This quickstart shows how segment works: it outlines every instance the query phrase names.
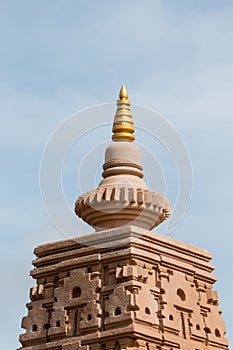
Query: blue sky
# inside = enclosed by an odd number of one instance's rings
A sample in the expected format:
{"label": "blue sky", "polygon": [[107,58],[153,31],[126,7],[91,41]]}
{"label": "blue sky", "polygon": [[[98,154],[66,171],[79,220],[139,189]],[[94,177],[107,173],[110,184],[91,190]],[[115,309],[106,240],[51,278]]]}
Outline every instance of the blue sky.
{"label": "blue sky", "polygon": [[[182,136],[191,156],[194,174],[194,189],[190,208],[183,222],[173,234],[175,238],[211,251],[218,279],[216,287],[219,293],[229,339],[233,344],[232,281],[233,243],[231,222],[233,191],[232,187],[233,77],[233,1],[198,0],[182,1],[165,0],[161,1],[65,1],[56,0],[34,2],[27,0],[2,2],[0,4],[0,109],[1,121],[0,136],[1,168],[1,221],[1,311],[1,343],[6,350],[18,347],[21,317],[26,314],[25,304],[28,300],[29,287],[34,284],[29,275],[34,247],[38,244],[63,238],[50,222],[43,208],[39,188],[39,166],[43,148],[54,129],[68,116],[84,108],[97,104],[115,101],[120,87],[125,82],[132,102],[159,111],[172,123]],[[67,164],[67,173],[72,178],[68,187],[69,178],[63,179],[70,203],[81,194],[74,188],[77,166],[74,155]],[[168,176],[171,198],[177,182]],[[77,231],[83,233],[91,231],[83,224],[77,222]],[[149,172],[150,163],[144,163],[145,171]],[[100,165],[104,157],[100,154]],[[110,123],[114,116],[109,115]],[[158,150],[158,156],[164,154]]]}

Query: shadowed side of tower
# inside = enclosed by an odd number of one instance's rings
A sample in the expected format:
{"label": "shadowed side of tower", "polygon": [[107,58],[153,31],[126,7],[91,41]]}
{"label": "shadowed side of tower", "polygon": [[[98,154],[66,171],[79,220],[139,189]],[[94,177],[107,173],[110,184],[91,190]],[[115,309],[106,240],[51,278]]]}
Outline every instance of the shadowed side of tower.
{"label": "shadowed side of tower", "polygon": [[140,148],[135,144],[134,127],[127,90],[123,85],[120,92],[113,127],[113,143],[106,149],[103,170],[103,178],[98,188],[80,196],[75,205],[75,213],[94,228],[96,232],[77,239],[70,239],[42,245],[35,249],[36,258],[33,262],[35,269],[30,273],[37,283],[30,291],[30,301],[27,305],[28,315],[22,319],[22,327],[27,331],[19,337],[24,350],[163,350],[183,349],[204,350],[228,349],[225,326],[221,316],[217,292],[212,289],[216,279],[212,272],[211,255],[206,251],[150,231],[170,216],[169,202],[166,198],[148,188],[143,180],[143,171]]}

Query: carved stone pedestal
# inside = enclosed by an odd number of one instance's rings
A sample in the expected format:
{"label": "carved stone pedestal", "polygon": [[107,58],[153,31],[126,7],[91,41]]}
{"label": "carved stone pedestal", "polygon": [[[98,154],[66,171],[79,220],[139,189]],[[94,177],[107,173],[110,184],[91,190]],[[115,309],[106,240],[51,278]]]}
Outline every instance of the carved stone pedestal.
{"label": "carved stone pedestal", "polygon": [[211,289],[217,279],[211,274],[213,267],[209,262],[212,256],[206,251],[134,226],[129,226],[107,230],[75,239],[70,239],[38,246],[35,250],[37,259],[33,261],[35,268],[30,274],[37,281],[37,286],[32,288],[30,294],[31,302],[27,303],[28,315],[23,318],[22,326],[27,331],[19,337],[23,350],[155,350],[170,350],[174,349],[191,350],[204,350],[228,349],[228,343],[224,337],[225,327],[218,304],[217,292]]}

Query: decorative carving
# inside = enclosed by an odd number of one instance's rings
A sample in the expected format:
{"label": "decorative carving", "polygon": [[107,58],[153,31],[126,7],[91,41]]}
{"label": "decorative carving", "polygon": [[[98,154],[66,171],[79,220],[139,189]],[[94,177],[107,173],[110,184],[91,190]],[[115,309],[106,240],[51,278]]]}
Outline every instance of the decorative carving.
{"label": "decorative carving", "polygon": [[135,280],[140,281],[145,283],[148,278],[149,271],[141,266],[136,265],[126,265],[128,266],[118,267],[117,266],[116,273],[116,278],[118,282],[123,282],[127,280]]}
{"label": "decorative carving", "polygon": [[80,331],[88,331],[100,329],[101,323],[102,310],[100,304],[99,304],[94,301],[89,301],[83,308],[81,312]]}
{"label": "decorative carving", "polygon": [[157,291],[155,291],[155,287],[153,290],[149,288],[145,285],[141,284],[140,288],[138,288],[138,292],[134,294],[135,298],[135,305],[137,305],[137,308],[135,310],[135,319],[141,322],[152,325],[156,325],[159,326],[158,311],[158,302]]}
{"label": "decorative carving", "polygon": [[52,316],[50,322],[51,326],[48,331],[48,335],[50,339],[55,339],[63,337],[66,337],[68,332],[68,319],[67,310],[64,309],[64,307],[60,307],[53,309]]}
{"label": "decorative carving", "polygon": [[44,285],[42,284],[38,284],[38,285],[31,288],[30,291],[30,298],[32,301],[42,299],[44,298]]}
{"label": "decorative carving", "polygon": [[47,309],[43,307],[42,302],[40,301],[34,301],[32,302],[27,304],[28,310],[28,316],[23,318],[22,321],[22,328],[26,329],[26,333],[20,335],[20,342],[24,345],[28,345],[45,342],[47,341],[47,336],[49,321],[49,314]]}
{"label": "decorative carving", "polygon": [[[224,350],[228,349],[227,341],[224,336],[226,331],[221,315],[217,293],[212,290],[211,275],[204,271],[201,279],[199,270],[197,275],[191,264],[180,262],[175,256],[181,257],[173,250],[166,246],[166,253],[170,250],[171,257],[165,261],[164,257],[159,261],[159,254],[156,250],[151,253],[145,250],[146,245],[141,245],[140,238],[137,242],[137,248],[129,249],[119,248],[116,254],[110,244],[107,248],[110,252],[98,254],[98,261],[90,267],[88,266],[90,247],[80,249],[81,260],[73,258],[76,253],[72,253],[72,261],[69,270],[61,271],[59,264],[53,275],[46,277],[38,277],[38,286],[32,288],[30,294],[32,301],[28,305],[28,316],[23,318],[22,325],[27,331],[19,337],[25,350],[44,350],[48,343],[51,348],[62,350],[158,350],[185,349],[189,348],[203,350],[218,348]],[[138,340],[136,334],[141,334]],[[80,261],[80,268],[76,261]],[[43,266],[41,270],[44,275]]]}
{"label": "decorative carving", "polygon": [[65,278],[64,279],[64,285],[54,289],[54,295],[57,299],[57,302],[54,303],[54,307],[64,306],[67,308],[72,308],[77,307],[86,303],[90,301],[99,301],[99,294],[101,287],[101,280],[99,274],[95,272],[93,273],[88,273],[86,268],[78,268],[70,271],[70,276]]}
{"label": "decorative carving", "polygon": [[125,289],[125,287],[120,285],[115,288],[112,294],[109,295],[109,299],[106,300],[105,309],[105,313],[109,314],[107,315],[109,316],[105,318],[105,325],[115,324],[126,320],[130,321],[132,316],[131,313],[131,296],[132,296],[131,292]]}
{"label": "decorative carving", "polygon": [[[221,316],[222,310],[215,304],[213,305],[209,305],[209,310],[206,314],[206,317],[204,318],[206,335],[208,342],[218,343],[227,345],[227,341],[224,337],[226,330],[225,324]],[[216,293],[212,294],[216,296]]]}

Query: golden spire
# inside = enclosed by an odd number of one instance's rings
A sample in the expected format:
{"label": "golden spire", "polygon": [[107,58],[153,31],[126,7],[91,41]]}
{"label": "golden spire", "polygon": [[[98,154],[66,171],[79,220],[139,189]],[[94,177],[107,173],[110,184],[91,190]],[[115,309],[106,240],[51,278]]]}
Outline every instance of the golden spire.
{"label": "golden spire", "polygon": [[117,108],[114,119],[113,127],[112,132],[113,130],[112,140],[116,142],[121,141],[127,141],[131,142],[135,140],[134,131],[134,125],[133,120],[130,109],[130,100],[128,100],[128,93],[124,84],[121,88],[119,95],[119,99],[117,102]]}
{"label": "golden spire", "polygon": [[119,99],[122,101],[123,100],[127,102],[131,102],[128,100],[128,93],[126,88],[125,85],[122,85],[121,89],[119,93]]}

